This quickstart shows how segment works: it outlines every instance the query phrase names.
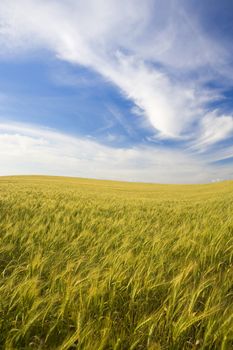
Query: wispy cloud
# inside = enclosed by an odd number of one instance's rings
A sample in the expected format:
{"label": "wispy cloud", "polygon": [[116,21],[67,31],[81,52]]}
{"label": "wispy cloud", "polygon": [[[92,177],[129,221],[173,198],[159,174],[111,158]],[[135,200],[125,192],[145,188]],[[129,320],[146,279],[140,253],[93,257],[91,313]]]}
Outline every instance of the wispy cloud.
{"label": "wispy cloud", "polygon": [[172,183],[208,182],[217,178],[225,179],[228,175],[233,175],[233,170],[229,174],[229,169],[220,167],[216,168],[206,164],[201,158],[193,158],[190,154],[179,151],[171,150],[166,150],[160,147],[155,148],[139,146],[125,149],[119,149],[104,146],[92,140],[73,137],[48,129],[22,124],[6,124],[0,124],[0,162],[1,164],[0,175],[19,174],[50,174],[89,177],[107,179]]}
{"label": "wispy cloud", "polygon": [[227,115],[223,114],[219,116],[218,110],[214,110],[214,111],[207,114],[200,122],[200,134],[198,138],[194,143],[193,149],[199,150],[201,152],[205,151],[214,144],[222,140],[227,140],[232,135],[233,131],[233,120],[232,116]]}
{"label": "wispy cloud", "polygon": [[[73,64],[81,65],[99,73],[107,81],[119,88],[124,97],[133,102],[137,111],[147,122],[154,131],[155,139],[164,139],[183,140],[187,148],[194,152],[188,158],[192,169],[195,153],[207,152],[213,145],[233,135],[233,119],[231,111],[227,113],[220,108],[212,107],[213,103],[222,99],[224,88],[229,87],[233,79],[231,60],[232,51],[221,42],[204,30],[201,20],[194,11],[194,3],[181,0],[131,0],[127,1],[119,0],[54,1],[40,0],[0,0],[0,33],[1,55],[25,54],[41,48],[52,51],[57,58]],[[135,150],[119,151],[120,156],[124,152],[124,157],[129,162]],[[221,90],[209,86],[220,77],[223,81]],[[187,162],[183,160],[181,173],[191,172],[183,166]],[[176,160],[179,168],[180,154],[176,154]],[[166,151],[160,149],[161,154],[166,157]],[[126,124],[125,128],[131,133],[130,126]],[[115,157],[119,160],[118,153],[114,153]],[[198,158],[198,168],[202,162]],[[85,147],[90,146],[86,140]],[[183,157],[188,156],[183,151]],[[175,151],[169,151],[171,155]],[[108,151],[104,150],[106,156]],[[137,158],[141,151],[137,153]]]}
{"label": "wispy cloud", "polygon": [[[204,73],[204,68],[218,72],[226,65],[228,54],[224,48],[203,32],[195,17],[190,16],[182,1],[122,1],[111,0],[66,1],[61,2],[28,0],[17,1],[2,0],[0,7],[1,33],[1,43],[5,50],[22,49],[33,49],[37,46],[50,49],[62,60],[87,66],[99,72],[108,80],[118,86],[127,98],[131,99],[141,110],[144,117],[148,119],[153,127],[164,137],[172,137],[193,136],[193,126],[198,124],[197,133],[203,123],[203,117],[208,119],[207,108],[208,102],[212,101],[209,91],[204,86],[203,82],[210,77]],[[201,71],[202,79],[187,79],[187,73],[195,71],[198,73],[197,68]],[[222,117],[221,124],[224,128],[228,127],[229,121]],[[211,122],[216,124],[213,129],[220,123],[215,117]]]}

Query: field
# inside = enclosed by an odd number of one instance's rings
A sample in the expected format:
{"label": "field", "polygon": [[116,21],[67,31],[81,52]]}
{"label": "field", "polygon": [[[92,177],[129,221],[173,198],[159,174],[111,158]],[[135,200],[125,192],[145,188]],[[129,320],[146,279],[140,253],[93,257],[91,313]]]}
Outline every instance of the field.
{"label": "field", "polygon": [[233,272],[232,267],[233,207],[233,182],[191,186],[138,184],[68,178],[36,177],[0,177],[0,349],[64,349],[111,350],[206,349],[229,350],[233,348]]}

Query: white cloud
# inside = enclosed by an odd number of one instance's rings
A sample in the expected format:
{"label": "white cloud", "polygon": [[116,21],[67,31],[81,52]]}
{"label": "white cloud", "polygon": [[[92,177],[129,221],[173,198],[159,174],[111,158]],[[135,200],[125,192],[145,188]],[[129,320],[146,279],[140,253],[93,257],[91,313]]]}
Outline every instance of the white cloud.
{"label": "white cloud", "polygon": [[[211,143],[232,132],[230,119],[220,115],[209,122],[206,107],[207,103],[213,100],[209,90],[204,87],[204,83],[209,80],[209,70],[214,74],[226,74],[226,64],[229,54],[223,46],[212,38],[208,37],[199,24],[197,18],[191,15],[193,9],[189,9],[188,13],[183,1],[141,0],[94,0],[78,1],[70,0],[64,1],[46,0],[1,0],[0,7],[0,42],[3,53],[22,52],[40,47],[52,50],[58,58],[76,64],[80,64],[95,70],[118,87],[127,98],[131,99],[140,110],[142,114],[162,137],[173,138],[195,139],[199,137],[199,131],[203,134],[208,133],[205,128],[210,126],[209,137]],[[190,72],[198,73],[196,79],[187,78]],[[217,132],[220,125],[225,131],[221,133]],[[201,71],[201,79],[198,72]]]}
{"label": "white cloud", "polygon": [[233,132],[233,117],[229,115],[223,115],[219,116],[217,110],[209,113],[201,120],[201,130],[199,138],[194,142],[193,148],[203,152],[215,143],[223,140],[227,140],[231,136]]}
{"label": "white cloud", "polygon": [[227,168],[215,167],[208,165],[200,158],[195,159],[187,153],[171,150],[166,150],[160,147],[154,148],[140,146],[126,149],[117,149],[105,146],[91,140],[73,137],[48,129],[22,124],[7,124],[2,123],[0,126],[0,175],[23,174],[43,174],[64,175],[107,179],[169,183],[178,183],[207,182],[219,178],[223,179],[233,175],[233,171]]}

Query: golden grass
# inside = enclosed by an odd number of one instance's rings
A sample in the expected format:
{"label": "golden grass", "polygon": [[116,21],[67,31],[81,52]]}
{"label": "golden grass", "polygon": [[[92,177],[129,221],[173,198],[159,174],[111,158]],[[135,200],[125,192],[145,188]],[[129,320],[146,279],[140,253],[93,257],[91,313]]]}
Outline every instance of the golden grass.
{"label": "golden grass", "polygon": [[233,230],[233,182],[194,186],[139,184],[68,178],[35,177],[0,177],[0,349],[57,349],[61,350],[76,349],[98,350],[169,349],[211,349],[230,350],[233,344],[232,234]]}

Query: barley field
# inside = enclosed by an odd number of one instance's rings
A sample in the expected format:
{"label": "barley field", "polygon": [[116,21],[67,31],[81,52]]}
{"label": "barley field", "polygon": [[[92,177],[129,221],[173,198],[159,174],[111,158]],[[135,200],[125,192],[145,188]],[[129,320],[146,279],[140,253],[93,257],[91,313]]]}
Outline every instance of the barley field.
{"label": "barley field", "polygon": [[0,349],[59,349],[116,350],[205,349],[229,350],[233,348],[233,287],[232,253],[233,219],[233,181],[204,185],[163,185],[127,183],[56,177],[18,176],[19,177],[0,177]]}

